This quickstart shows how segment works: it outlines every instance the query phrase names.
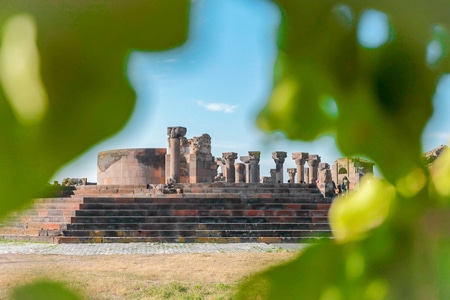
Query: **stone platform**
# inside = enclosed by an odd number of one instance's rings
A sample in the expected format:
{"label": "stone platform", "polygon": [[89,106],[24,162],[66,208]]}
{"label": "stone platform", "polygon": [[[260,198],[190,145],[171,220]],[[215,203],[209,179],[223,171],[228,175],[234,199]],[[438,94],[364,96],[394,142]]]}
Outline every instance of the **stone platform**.
{"label": "stone platform", "polygon": [[11,240],[42,241],[58,243],[166,242],[175,243],[200,243],[204,242],[227,243],[251,243],[255,242],[276,243],[294,243],[305,242],[331,236],[327,215],[332,200],[323,196],[314,184],[258,184],[217,182],[208,184],[176,184],[170,188],[159,185],[104,185],[80,186],[62,197],[37,199],[29,209],[10,216],[0,229],[0,238]]}

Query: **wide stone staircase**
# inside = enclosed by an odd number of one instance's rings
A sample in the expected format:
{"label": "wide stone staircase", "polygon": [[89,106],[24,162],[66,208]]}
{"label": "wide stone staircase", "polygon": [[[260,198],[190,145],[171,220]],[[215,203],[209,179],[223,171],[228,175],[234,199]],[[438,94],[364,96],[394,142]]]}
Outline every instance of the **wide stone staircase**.
{"label": "wide stone staircase", "polygon": [[331,236],[328,220],[328,211],[332,199],[324,198],[314,185],[300,184],[249,184],[213,183],[211,184],[179,184],[170,188],[159,186],[82,186],[77,188],[71,197],[38,199],[32,208],[10,218],[9,223],[0,230],[0,237],[17,239],[44,240],[60,243],[100,243],[123,242],[238,242],[292,243],[314,241],[319,238]]}
{"label": "wide stone staircase", "polygon": [[55,197],[51,198],[39,198],[34,200],[33,203],[19,211],[12,213],[4,219],[0,219],[0,239],[36,242],[58,242],[58,238],[62,235],[63,230],[65,230],[83,201],[83,198],[77,197]]}

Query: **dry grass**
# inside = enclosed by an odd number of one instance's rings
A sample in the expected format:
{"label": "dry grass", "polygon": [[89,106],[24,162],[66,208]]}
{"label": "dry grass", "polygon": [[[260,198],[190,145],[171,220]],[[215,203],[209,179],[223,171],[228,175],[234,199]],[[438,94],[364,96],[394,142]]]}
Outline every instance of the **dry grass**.
{"label": "dry grass", "polygon": [[219,253],[197,254],[116,255],[80,256],[54,255],[30,255],[16,254],[0,255],[0,299],[6,299],[13,287],[41,278],[45,278],[64,283],[70,288],[79,291],[88,299],[231,299],[238,283],[248,275],[294,257],[295,253],[283,251],[275,253]]}

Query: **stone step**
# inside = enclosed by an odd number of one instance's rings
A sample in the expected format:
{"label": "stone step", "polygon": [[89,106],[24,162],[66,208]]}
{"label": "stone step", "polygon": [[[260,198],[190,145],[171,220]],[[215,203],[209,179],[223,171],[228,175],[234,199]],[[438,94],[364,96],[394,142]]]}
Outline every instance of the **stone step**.
{"label": "stone step", "polygon": [[62,236],[64,237],[55,237],[55,243],[135,243],[139,242],[154,243],[310,243],[317,242],[324,237],[198,237],[188,238],[182,237],[68,237]]}
{"label": "stone step", "polygon": [[80,211],[89,210],[154,210],[158,209],[177,210],[181,209],[212,210],[224,209],[233,210],[241,210],[245,209],[254,210],[328,210],[332,203],[271,203],[266,203],[162,203],[164,204],[156,203],[85,203],[80,205]]}
{"label": "stone step", "polygon": [[318,202],[317,199],[293,197],[268,197],[264,198],[258,197],[233,198],[217,197],[212,197],[208,198],[204,197],[179,197],[175,198],[147,197],[85,197],[83,203],[88,204],[100,203],[104,204],[108,203],[113,204],[113,203],[120,204],[131,204],[135,203],[144,204],[166,204],[181,203],[185,204],[189,203],[196,204],[219,204],[242,203],[246,204],[269,203],[330,203],[332,202],[325,198]]}
{"label": "stone step", "polygon": [[32,235],[28,234],[24,235],[17,235],[19,234],[9,235],[5,234],[5,235],[0,233],[0,239],[1,239],[9,241],[26,242],[39,243],[59,243],[59,237],[61,237],[62,236],[48,235]]}
{"label": "stone step", "polygon": [[107,216],[81,217],[72,217],[71,224],[80,223],[84,224],[95,223],[172,223],[327,223],[329,219],[325,216],[297,217],[298,216],[257,216],[233,217],[223,216],[207,217],[187,215],[182,216],[147,216],[141,217],[119,216],[111,217]]}
{"label": "stone step", "polygon": [[82,197],[57,197],[53,198],[38,198],[33,200],[33,203],[36,204],[44,204],[46,203],[51,204],[49,203],[55,204],[60,203],[64,204],[73,203],[82,203],[83,199]]}
{"label": "stone step", "polygon": [[50,209],[63,210],[78,210],[82,204],[82,201],[78,202],[71,202],[51,203],[35,203],[32,207],[32,209],[45,209],[52,210]]}
{"label": "stone step", "polygon": [[132,196],[155,197],[184,197],[188,196],[197,197],[214,197],[220,195],[226,195],[231,198],[248,194],[261,196],[274,194],[279,195],[307,195],[308,197],[315,196],[324,198],[319,189],[279,189],[265,188],[251,189],[241,188],[237,189],[229,188],[222,188],[210,190],[206,188],[201,188],[197,189],[181,189],[174,193],[164,193],[161,191],[149,189],[141,190],[137,191],[132,189],[122,189],[106,191],[94,191],[96,190],[88,191],[75,191],[75,197],[98,196]]}
{"label": "stone step", "polygon": [[106,223],[84,224],[77,223],[77,224],[67,224],[67,230],[148,230],[329,230],[330,228],[329,223],[314,223],[316,224],[309,223],[130,223]]}
{"label": "stone step", "polygon": [[211,198],[236,199],[243,198],[269,198],[278,197],[295,198],[314,201],[319,201],[328,202],[332,199],[323,197],[320,193],[303,192],[295,193],[273,193],[269,191],[263,192],[236,191],[235,193],[221,192],[211,193],[213,192],[205,193],[184,193],[174,194],[149,194],[151,193],[143,194],[113,194],[109,193],[87,194],[81,194],[76,197],[102,197],[123,198],[130,197],[153,198],[166,198],[170,199],[187,198],[196,198],[200,199]]}
{"label": "stone step", "polygon": [[67,215],[69,216],[41,216],[43,217],[37,216],[22,216],[15,222],[26,223],[24,224],[37,223],[50,223],[65,224],[70,223],[73,217],[74,216]]}
{"label": "stone step", "polygon": [[28,210],[11,214],[8,218],[9,222],[0,229],[0,235],[23,240],[34,238],[38,241],[56,241],[61,243],[82,242],[264,242],[272,243],[309,241],[317,236],[330,237],[330,229],[327,216],[332,200],[323,197],[314,185],[281,184],[210,183],[212,184],[176,184],[177,193],[167,193],[155,185],[113,186],[82,186],[75,189],[70,197],[39,198],[29,205]]}
{"label": "stone step", "polygon": [[38,198],[28,205],[25,209],[11,213],[3,219],[2,218],[1,223],[7,226],[17,226],[18,223],[26,224],[29,222],[54,223],[66,223],[70,222],[70,218],[75,215],[75,211],[79,209],[83,199],[81,198]]}
{"label": "stone step", "polygon": [[204,187],[184,187],[180,188],[182,194],[223,194],[239,194],[243,192],[247,193],[260,194],[264,194],[268,193],[273,194],[307,194],[309,195],[314,194],[321,195],[320,190],[315,188],[289,187],[273,187],[261,185],[255,187],[214,187],[210,188]]}
{"label": "stone step", "polygon": [[49,217],[68,216],[75,216],[75,211],[76,213],[77,209],[41,209],[37,208],[35,209],[31,209],[23,212],[15,218],[34,217]]}
{"label": "stone step", "polygon": [[[262,184],[234,183],[218,182],[212,183],[188,183],[176,184],[172,187],[175,189],[181,190],[186,193],[192,192],[193,193],[213,193],[218,190],[221,191],[225,190],[230,191],[240,191],[244,190],[249,191],[256,191],[261,190],[275,192],[303,191],[308,192],[318,192],[319,190],[315,184],[298,184],[294,183],[270,184],[266,183]],[[114,193],[118,194],[123,193],[144,193],[161,189],[161,185],[155,184],[151,184],[149,185],[97,185],[77,186],[73,192],[75,195],[82,194]]]}
{"label": "stone step", "polygon": [[58,230],[60,231],[67,228],[67,224],[70,222],[13,222],[8,224],[1,227],[0,228],[0,232],[2,232],[6,230],[12,230],[16,229],[21,230]]}
{"label": "stone step", "polygon": [[40,229],[31,229],[12,227],[3,227],[5,228],[0,228],[0,236],[13,235],[29,235],[38,236],[40,231]]}
{"label": "stone step", "polygon": [[131,216],[135,217],[140,216],[144,217],[147,216],[222,216],[288,216],[301,216],[305,217],[310,216],[328,216],[328,210],[303,210],[281,209],[241,209],[237,210],[221,209],[194,209],[190,209],[162,209],[140,210],[136,209],[132,210],[128,209],[106,210],[82,210],[76,211],[76,217],[86,217],[109,216]]}
{"label": "stone step", "polygon": [[46,227],[47,226],[34,227],[23,229],[25,228],[12,228],[8,227],[0,229],[0,236],[13,235],[15,235],[20,236],[18,235],[27,236],[27,235],[34,236],[54,236],[61,235],[64,229],[65,231],[66,227],[67,226],[57,226],[55,225],[54,229],[50,226]]}
{"label": "stone step", "polygon": [[155,237],[153,238],[162,237],[182,237],[186,238],[193,237],[199,238],[206,237],[216,237],[218,238],[225,237],[291,237],[330,236],[330,230],[317,230],[313,231],[309,230],[71,230],[69,231],[64,231],[64,236],[87,237]]}

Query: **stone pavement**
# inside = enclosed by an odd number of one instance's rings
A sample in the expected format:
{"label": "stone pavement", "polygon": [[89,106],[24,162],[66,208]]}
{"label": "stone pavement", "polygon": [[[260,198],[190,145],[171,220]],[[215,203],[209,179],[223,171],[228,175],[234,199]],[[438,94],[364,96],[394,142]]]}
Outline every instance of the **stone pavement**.
{"label": "stone pavement", "polygon": [[200,253],[210,253],[263,252],[294,251],[298,251],[308,246],[308,244],[275,244],[253,243],[220,244],[208,243],[135,243],[116,243],[94,244],[58,244],[36,243],[14,242],[2,242],[0,244],[0,254],[42,254],[65,255],[106,255],[137,254],[177,254]]}

